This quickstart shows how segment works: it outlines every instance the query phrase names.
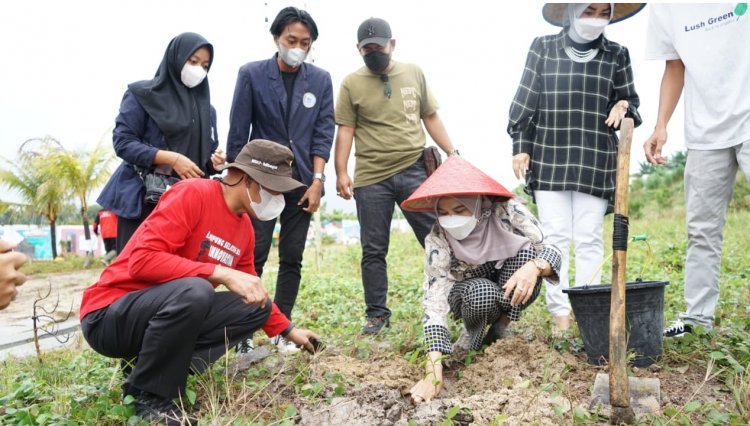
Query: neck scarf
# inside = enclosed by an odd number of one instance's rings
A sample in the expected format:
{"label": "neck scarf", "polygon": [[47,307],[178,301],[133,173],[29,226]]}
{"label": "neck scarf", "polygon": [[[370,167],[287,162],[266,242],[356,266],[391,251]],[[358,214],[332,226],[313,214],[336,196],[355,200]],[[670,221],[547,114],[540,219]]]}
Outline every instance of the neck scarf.
{"label": "neck scarf", "polygon": [[213,58],[213,47],[206,39],[195,33],[183,33],[176,37],[169,43],[159,67],[153,79],[131,83],[128,87],[135,96],[137,100],[163,133],[170,151],[177,152],[186,156],[205,172],[211,153],[211,145],[210,90],[207,76],[198,86],[190,89],[183,84],[180,76],[183,67],[193,53],[201,47],[206,47],[210,53],[209,69]]}
{"label": "neck scarf", "polygon": [[517,255],[519,251],[531,245],[528,238],[516,234],[505,229],[505,224],[492,212],[492,203],[484,197],[480,196],[453,197],[466,207],[479,221],[471,234],[462,240],[456,240],[448,232],[444,232],[445,237],[449,244],[456,258],[470,264],[479,265],[491,261],[502,262],[509,258]]}

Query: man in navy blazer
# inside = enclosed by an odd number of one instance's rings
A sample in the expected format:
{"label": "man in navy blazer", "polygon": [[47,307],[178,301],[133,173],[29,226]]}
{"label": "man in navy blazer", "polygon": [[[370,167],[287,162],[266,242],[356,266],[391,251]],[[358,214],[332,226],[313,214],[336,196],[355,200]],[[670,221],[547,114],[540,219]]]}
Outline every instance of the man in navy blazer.
{"label": "man in navy blazer", "polygon": [[[285,193],[285,207],[280,216],[279,255],[279,268],[275,297],[275,302],[283,313],[290,319],[300,284],[303,252],[312,215],[319,207],[325,180],[324,169],[330,155],[335,126],[334,119],[332,81],[329,73],[314,65],[304,62],[318,36],[318,28],[308,12],[288,6],[280,11],[269,29],[279,51],[270,59],[247,63],[240,68],[230,115],[230,128],[227,145],[228,160],[232,161],[247,142],[256,139],[272,140],[291,149],[294,154],[293,177],[309,187]],[[269,253],[276,220],[264,221],[252,219],[256,235],[255,268],[260,277]],[[281,340],[273,342],[283,351],[295,350],[294,346]]]}

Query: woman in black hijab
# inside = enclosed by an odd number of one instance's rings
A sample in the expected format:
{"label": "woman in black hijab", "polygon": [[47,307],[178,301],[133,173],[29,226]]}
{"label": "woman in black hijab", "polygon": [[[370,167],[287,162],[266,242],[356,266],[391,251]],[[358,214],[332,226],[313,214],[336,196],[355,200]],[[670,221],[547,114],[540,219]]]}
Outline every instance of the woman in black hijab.
{"label": "woman in black hijab", "polygon": [[182,179],[206,177],[216,172],[215,168],[225,162],[225,154],[218,147],[218,134],[216,128],[216,111],[210,104],[210,93],[207,73],[213,60],[213,47],[206,39],[195,33],[183,33],[173,39],[169,44],[154,79],[131,83],[123,96],[113,135],[114,149],[123,161],[108,182],[97,201],[103,207],[118,215],[117,252],[121,252],[135,230],[156,205],[144,202],[145,189],[142,177],[155,171]]}

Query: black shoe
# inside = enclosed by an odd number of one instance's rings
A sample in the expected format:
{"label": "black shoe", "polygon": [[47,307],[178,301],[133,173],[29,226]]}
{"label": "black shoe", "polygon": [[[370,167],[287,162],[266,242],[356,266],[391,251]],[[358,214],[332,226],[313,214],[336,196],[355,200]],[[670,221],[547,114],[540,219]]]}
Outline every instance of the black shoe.
{"label": "black shoe", "polygon": [[681,337],[688,333],[693,333],[693,326],[690,324],[684,323],[680,321],[677,321],[665,329],[663,333],[664,337],[669,338]]}
{"label": "black shoe", "polygon": [[197,419],[189,416],[179,407],[170,400],[148,392],[141,391],[135,401],[136,415],[149,422],[161,425],[175,426],[189,424],[197,424]]}
{"label": "black shoe", "polygon": [[509,326],[507,326],[498,321],[493,324],[489,329],[486,335],[483,340],[483,345],[492,345],[496,341],[502,339],[508,335],[508,330]]}
{"label": "black shoe", "polygon": [[126,381],[122,383],[121,387],[122,391],[123,400],[128,396],[132,396],[133,398],[137,398],[141,391],[130,384],[126,379]]}
{"label": "black shoe", "polygon": [[376,334],[380,332],[383,327],[390,327],[390,322],[389,317],[368,317],[366,323],[363,327],[362,334]]}

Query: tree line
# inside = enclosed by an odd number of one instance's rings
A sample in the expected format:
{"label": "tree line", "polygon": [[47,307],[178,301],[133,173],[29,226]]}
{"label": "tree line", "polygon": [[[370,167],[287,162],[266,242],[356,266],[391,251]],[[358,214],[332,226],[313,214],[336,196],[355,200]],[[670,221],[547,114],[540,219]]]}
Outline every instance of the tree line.
{"label": "tree line", "polygon": [[49,224],[53,258],[57,257],[56,225],[62,213],[70,209],[71,200],[77,200],[79,209],[79,217],[83,225],[86,241],[91,239],[89,224],[89,201],[92,191],[106,183],[111,173],[111,165],[115,157],[111,147],[100,142],[93,150],[68,150],[57,140],[50,136],[25,140],[19,147],[15,161],[1,157],[0,185],[16,192],[21,199],[21,203],[5,203],[3,217],[23,216],[31,218],[39,215]]}

